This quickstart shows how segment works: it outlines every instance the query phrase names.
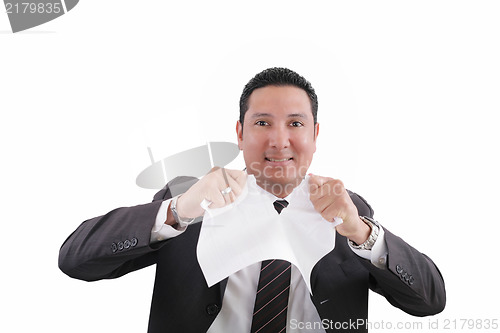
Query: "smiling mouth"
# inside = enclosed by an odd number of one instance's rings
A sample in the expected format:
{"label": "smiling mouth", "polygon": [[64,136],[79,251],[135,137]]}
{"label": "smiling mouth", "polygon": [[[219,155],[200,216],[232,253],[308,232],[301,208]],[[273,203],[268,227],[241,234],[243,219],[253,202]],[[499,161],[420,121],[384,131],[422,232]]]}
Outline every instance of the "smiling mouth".
{"label": "smiling mouth", "polygon": [[279,159],[267,158],[268,157],[264,158],[268,161],[273,162],[283,162],[288,161],[294,159],[292,158],[287,158]]}

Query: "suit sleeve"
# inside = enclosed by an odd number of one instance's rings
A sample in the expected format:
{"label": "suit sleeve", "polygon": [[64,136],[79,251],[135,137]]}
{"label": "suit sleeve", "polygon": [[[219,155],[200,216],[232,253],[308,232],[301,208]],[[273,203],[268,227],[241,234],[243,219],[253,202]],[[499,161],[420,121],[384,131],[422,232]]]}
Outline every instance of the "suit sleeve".
{"label": "suit sleeve", "polygon": [[[402,239],[384,228],[386,246],[388,251],[387,260],[387,269],[383,270],[374,266],[370,261],[357,256],[370,274],[370,288],[383,296],[393,305],[412,315],[419,316],[433,315],[442,311],[446,303],[446,294],[444,280],[438,268],[431,259],[408,244]],[[373,217],[373,210],[367,202],[360,196],[354,193],[350,192],[351,197],[358,209],[360,215]]]}
{"label": "suit sleeve", "polygon": [[66,274],[71,277],[87,281],[92,281],[119,277],[130,272],[155,264],[157,260],[157,250],[169,241],[150,244],[150,238],[157,214],[162,201],[184,192],[198,180],[192,177],[178,177],[168,183],[166,187],[157,193],[151,203],[129,207],[117,208],[104,215],[84,221],[66,240],[60,248],[59,259],[59,268]]}

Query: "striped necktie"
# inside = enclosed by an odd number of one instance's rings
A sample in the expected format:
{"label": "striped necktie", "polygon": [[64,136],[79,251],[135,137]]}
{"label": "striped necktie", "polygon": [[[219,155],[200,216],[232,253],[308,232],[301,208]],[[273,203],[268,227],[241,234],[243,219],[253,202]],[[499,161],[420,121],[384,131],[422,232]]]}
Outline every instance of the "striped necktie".
{"label": "striped necktie", "polygon": [[[288,299],[290,285],[291,265],[289,262],[282,260],[267,260],[262,262],[252,322],[251,333],[270,333],[285,332],[287,315]],[[281,213],[282,209],[287,208],[288,202],[284,200],[276,200],[273,204],[278,213]]]}

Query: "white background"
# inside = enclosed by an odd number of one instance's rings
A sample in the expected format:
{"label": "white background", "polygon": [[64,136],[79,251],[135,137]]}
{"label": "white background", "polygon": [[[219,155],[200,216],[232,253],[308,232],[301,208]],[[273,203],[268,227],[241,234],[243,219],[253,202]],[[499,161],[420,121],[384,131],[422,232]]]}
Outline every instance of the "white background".
{"label": "white background", "polygon": [[[1,238],[2,268],[1,281],[2,315],[1,332],[146,332],[155,268],[150,267],[115,280],[88,283],[68,278],[57,267],[58,250],[63,241],[82,221],[120,206],[133,205],[150,201],[155,191],[137,188],[134,177],[149,164],[148,145],[158,159],[209,141],[236,141],[234,130],[238,114],[238,98],[245,83],[256,73],[270,66],[284,66],[295,70],[312,82],[319,96],[320,134],[312,172],[342,179],[347,187],[363,195],[375,209],[375,217],[386,227],[435,260],[444,276],[448,293],[447,310],[432,318],[414,318],[389,305],[381,296],[370,294],[370,320],[376,325],[421,322],[423,329],[398,331],[436,332],[427,328],[430,320],[439,322],[441,329],[446,320],[473,319],[500,319],[497,254],[499,245],[498,162],[500,96],[500,4],[496,1],[256,1],[172,1],[82,0],[71,12],[51,22],[23,33],[11,34],[7,15],[0,13],[0,52]],[[241,157],[231,165],[236,168],[243,168]]]}

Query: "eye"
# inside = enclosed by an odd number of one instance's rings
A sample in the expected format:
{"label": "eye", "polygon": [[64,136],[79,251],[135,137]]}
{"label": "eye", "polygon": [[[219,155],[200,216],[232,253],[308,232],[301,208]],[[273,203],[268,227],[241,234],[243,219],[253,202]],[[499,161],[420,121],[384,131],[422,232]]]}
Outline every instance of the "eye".
{"label": "eye", "polygon": [[260,126],[265,126],[269,125],[266,121],[260,120],[259,120],[255,122],[255,125]]}
{"label": "eye", "polygon": [[301,127],[305,125],[302,122],[298,121],[293,121],[290,125],[290,126],[295,127]]}

